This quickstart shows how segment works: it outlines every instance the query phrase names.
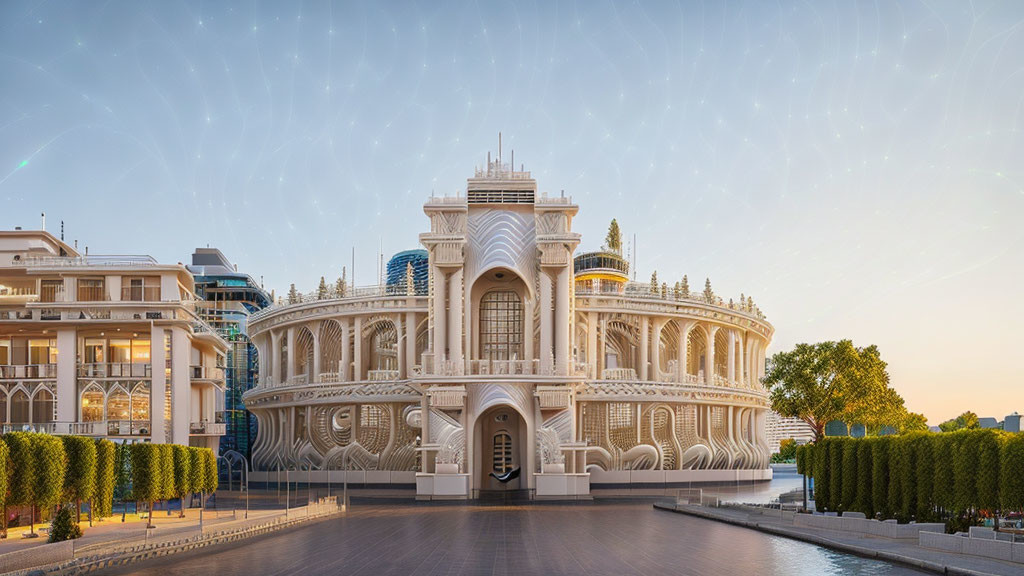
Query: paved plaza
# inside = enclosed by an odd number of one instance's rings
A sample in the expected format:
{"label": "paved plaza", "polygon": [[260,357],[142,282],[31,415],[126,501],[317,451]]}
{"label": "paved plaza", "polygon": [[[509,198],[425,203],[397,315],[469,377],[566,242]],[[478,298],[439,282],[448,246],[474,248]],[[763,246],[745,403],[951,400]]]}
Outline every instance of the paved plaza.
{"label": "paved plaza", "polygon": [[769,575],[813,575],[832,574],[875,575],[920,574],[910,569],[830,551],[820,547],[717,522],[654,510],[649,502],[610,503],[534,504],[511,506],[487,506],[460,504],[419,504],[355,505],[347,517],[318,522],[277,534],[213,548],[203,552],[169,556],[128,566],[115,573],[163,576],[205,574],[232,575],[273,574],[342,574],[365,575],[396,574],[531,575],[535,574],[648,575],[682,574],[713,575],[727,573]]}

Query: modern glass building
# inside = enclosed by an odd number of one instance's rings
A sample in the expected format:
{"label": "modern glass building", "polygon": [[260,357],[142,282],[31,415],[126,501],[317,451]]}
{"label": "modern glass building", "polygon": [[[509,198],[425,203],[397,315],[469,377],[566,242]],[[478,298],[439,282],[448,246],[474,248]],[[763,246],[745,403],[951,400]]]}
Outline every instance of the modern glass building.
{"label": "modern glass building", "polygon": [[221,453],[234,449],[248,458],[256,433],[256,421],[241,402],[243,393],[253,387],[257,379],[258,363],[256,349],[248,338],[248,319],[251,314],[272,304],[270,295],[247,274],[241,273],[217,248],[197,248],[192,257],[192,264],[187,268],[194,275],[196,294],[203,299],[197,302],[197,311],[230,345],[227,355],[224,413],[225,434],[220,443]]}

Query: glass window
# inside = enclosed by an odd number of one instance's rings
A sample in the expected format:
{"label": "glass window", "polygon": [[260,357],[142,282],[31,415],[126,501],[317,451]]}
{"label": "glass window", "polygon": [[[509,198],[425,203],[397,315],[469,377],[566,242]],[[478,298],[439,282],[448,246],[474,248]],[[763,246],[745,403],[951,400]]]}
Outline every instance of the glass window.
{"label": "glass window", "polygon": [[109,341],[109,350],[110,362],[115,363],[127,363],[131,362],[131,340],[127,339],[113,339]]}
{"label": "glass window", "polygon": [[10,340],[0,340],[0,365],[6,365],[10,364],[11,357],[10,356]]}
{"label": "glass window", "polygon": [[78,281],[77,301],[102,301],[106,300],[104,293],[104,281],[101,277],[97,279],[81,278]]}
{"label": "glass window", "polygon": [[142,340],[136,339],[132,341],[132,363],[150,363],[150,340]]}
{"label": "glass window", "polygon": [[512,469],[512,440],[510,435],[504,431],[496,433],[493,439],[493,461],[492,470],[497,474],[504,474]]}
{"label": "glass window", "polygon": [[129,420],[130,397],[123,389],[118,388],[108,397],[107,404],[107,420]]}
{"label": "glass window", "polygon": [[51,303],[60,301],[63,293],[63,280],[41,280],[40,301],[46,303]]}
{"label": "glass window", "polygon": [[150,407],[149,388],[145,385],[138,385],[133,391],[131,397],[131,420],[138,422],[148,422],[150,418]]}
{"label": "glass window", "polygon": [[89,364],[102,363],[104,362],[104,345],[105,341],[102,339],[86,338],[84,346],[84,361]]}
{"label": "glass window", "polygon": [[47,389],[41,389],[35,394],[32,407],[33,416],[32,423],[41,423],[52,422],[54,419],[55,402],[53,394]]}
{"label": "glass window", "polygon": [[10,414],[11,412],[10,422],[14,424],[22,424],[30,422],[29,404],[29,397],[24,391],[19,390],[14,392],[10,399]]}
{"label": "glass window", "polygon": [[104,399],[102,391],[93,386],[85,391],[82,396],[81,407],[82,416],[81,421],[85,422],[96,421],[102,421],[104,418]]}
{"label": "glass window", "polygon": [[497,290],[486,293],[482,298],[480,308],[480,325],[481,355],[482,359],[507,360],[522,357],[523,313],[522,301],[514,291],[506,290]]}
{"label": "glass window", "polygon": [[56,363],[56,353],[57,355],[56,341],[47,339],[33,339],[29,341],[29,364],[41,364]]}

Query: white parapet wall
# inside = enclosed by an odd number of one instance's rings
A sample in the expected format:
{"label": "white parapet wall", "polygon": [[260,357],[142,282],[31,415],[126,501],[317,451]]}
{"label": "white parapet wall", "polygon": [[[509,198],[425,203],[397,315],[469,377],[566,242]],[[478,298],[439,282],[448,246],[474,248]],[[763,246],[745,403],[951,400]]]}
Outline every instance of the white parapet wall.
{"label": "white parapet wall", "polygon": [[680,484],[698,482],[715,482],[719,483],[738,482],[767,481],[773,478],[773,469],[755,470],[645,470],[605,471],[593,468],[590,472],[590,485],[601,484]]}
{"label": "white parapet wall", "polygon": [[972,529],[972,534],[958,533],[959,534],[930,533],[922,532],[919,536],[919,546],[953,553],[966,554],[1024,564],[1024,543],[1014,543],[1004,540],[996,540],[994,531],[990,536],[984,529],[978,530]]}
{"label": "white parapet wall", "polygon": [[898,524],[896,520],[881,521],[864,518],[864,514],[854,513],[847,513],[843,516],[829,516],[817,514],[797,514],[794,518],[794,525],[822,529],[874,535],[889,538],[918,538],[920,533],[925,532],[940,533],[944,531],[944,523],[920,523]]}

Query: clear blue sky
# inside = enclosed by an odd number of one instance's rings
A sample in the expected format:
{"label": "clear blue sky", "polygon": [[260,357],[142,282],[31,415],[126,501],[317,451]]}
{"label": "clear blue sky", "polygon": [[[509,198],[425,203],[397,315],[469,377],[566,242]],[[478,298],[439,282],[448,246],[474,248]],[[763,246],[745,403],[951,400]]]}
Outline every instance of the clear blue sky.
{"label": "clear blue sky", "polygon": [[751,294],[777,328],[773,351],[799,342],[844,338],[880,345],[898,391],[934,424],[967,409],[998,417],[1024,408],[1024,375],[1018,325],[1024,313],[1024,119],[1024,2],[981,2],[519,3],[350,3],[8,2],[0,3],[0,227],[37,227],[45,210],[51,232],[64,220],[67,235],[95,253],[149,253],[163,261],[186,261],[194,246],[214,245],[280,295],[291,282],[310,291],[322,275],[335,279],[356,247],[358,284],[373,283],[378,239],[387,255],[414,246],[428,223],[420,207],[431,192],[453,193],[496,146],[497,132],[550,194],[563,189],[582,206],[575,225],[587,247],[597,247],[612,216],[639,239],[640,279],[655,269],[670,283],[685,273],[696,286],[709,276],[721,295]]}

